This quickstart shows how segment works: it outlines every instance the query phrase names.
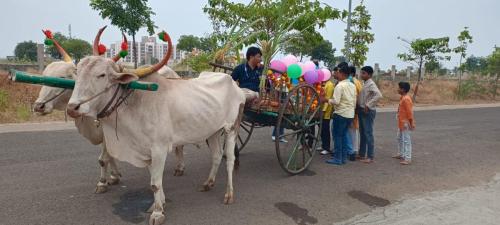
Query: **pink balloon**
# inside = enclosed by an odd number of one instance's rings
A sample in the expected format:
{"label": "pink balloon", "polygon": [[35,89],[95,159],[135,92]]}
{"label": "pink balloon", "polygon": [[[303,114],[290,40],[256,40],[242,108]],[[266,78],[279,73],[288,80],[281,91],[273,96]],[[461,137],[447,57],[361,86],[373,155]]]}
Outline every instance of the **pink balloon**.
{"label": "pink balloon", "polygon": [[317,82],[322,82],[324,78],[324,76],[325,76],[323,71],[320,69],[317,70],[318,76]]}
{"label": "pink balloon", "polygon": [[307,72],[306,72],[304,76],[304,78],[307,83],[312,85],[318,82],[318,72],[314,70],[312,70]]}
{"label": "pink balloon", "polygon": [[324,75],[323,80],[321,81],[326,81],[330,80],[330,79],[332,75],[329,69],[320,69],[323,71]]}
{"label": "pink balloon", "polygon": [[281,60],[287,65],[285,66],[289,66],[289,65],[298,63],[298,61],[297,57],[296,57],[292,55],[287,55],[286,57]]}
{"label": "pink balloon", "polygon": [[270,68],[277,71],[283,72],[283,73],[287,71],[287,65],[283,62],[279,60],[272,60],[270,64]]}
{"label": "pink balloon", "polygon": [[306,62],[304,66],[304,70],[306,73],[310,71],[312,71],[316,69],[316,65],[311,61],[307,62]]}
{"label": "pink balloon", "polygon": [[304,75],[306,71],[305,70],[305,63],[300,62],[296,63],[301,67],[302,71],[302,75]]}

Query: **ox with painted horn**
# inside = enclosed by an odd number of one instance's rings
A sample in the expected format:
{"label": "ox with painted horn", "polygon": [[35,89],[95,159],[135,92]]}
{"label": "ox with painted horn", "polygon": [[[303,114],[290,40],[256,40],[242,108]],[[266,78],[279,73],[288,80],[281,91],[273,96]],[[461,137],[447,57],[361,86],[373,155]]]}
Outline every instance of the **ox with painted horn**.
{"label": "ox with painted horn", "polygon": [[[90,56],[81,60],[77,67],[76,85],[68,105],[67,113],[72,117],[89,116],[100,120],[110,155],[117,159],[128,162],[137,167],[147,167],[151,175],[151,186],[154,193],[154,202],[151,208],[153,212],[149,220],[149,224],[158,224],[164,221],[164,210],[165,198],[162,179],[167,154],[172,151],[174,146],[189,144],[194,144],[207,140],[212,154],[212,167],[208,178],[201,188],[206,191],[210,190],[215,184],[215,179],[223,154],[219,139],[222,133],[225,132],[225,154],[227,158],[227,186],[224,203],[229,204],[234,201],[232,178],[234,163],[234,148],[245,101],[245,95],[229,75],[221,73],[202,73],[198,78],[189,80],[175,79],[165,79],[156,72],[167,63],[172,51],[171,38],[163,31],[159,37],[168,43],[168,52],[161,62],[145,69],[140,69],[132,73],[123,73],[113,60],[97,56]],[[124,86],[140,78],[146,81],[159,83],[160,87],[157,92],[136,91],[131,94]],[[119,104],[125,98],[128,104]]]}

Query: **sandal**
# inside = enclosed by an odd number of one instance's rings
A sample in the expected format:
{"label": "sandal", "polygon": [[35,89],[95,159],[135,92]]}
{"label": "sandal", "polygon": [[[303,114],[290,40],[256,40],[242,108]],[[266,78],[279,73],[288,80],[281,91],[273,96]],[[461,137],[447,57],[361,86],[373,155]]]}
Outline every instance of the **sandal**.
{"label": "sandal", "polygon": [[375,161],[373,159],[365,158],[367,159],[363,159],[359,161],[367,164],[373,163]]}
{"label": "sandal", "polygon": [[411,163],[411,161],[404,160],[399,163],[402,165],[410,165]]}
{"label": "sandal", "polygon": [[399,154],[392,156],[392,158],[397,159],[403,159],[401,155]]}

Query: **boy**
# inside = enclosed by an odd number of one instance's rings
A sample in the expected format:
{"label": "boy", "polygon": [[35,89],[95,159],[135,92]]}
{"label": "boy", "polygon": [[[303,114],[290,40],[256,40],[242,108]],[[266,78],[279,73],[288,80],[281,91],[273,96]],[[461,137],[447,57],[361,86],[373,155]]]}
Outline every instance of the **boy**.
{"label": "boy", "polygon": [[[325,102],[322,107],[323,115],[322,125],[321,138],[322,145],[321,148],[321,155],[326,155],[331,154],[331,135],[330,128],[331,116],[333,112],[333,106],[327,103],[328,99],[332,98],[334,91],[335,85],[332,81],[333,77],[331,79],[325,82],[324,83],[324,91],[325,89],[324,98],[324,102]],[[333,73],[337,73],[338,69],[339,68],[335,67]]]}
{"label": "boy", "polygon": [[351,124],[354,117],[354,114],[356,102],[356,88],[354,84],[349,81],[348,77],[350,72],[348,66],[342,65],[344,66],[339,66],[339,70],[337,74],[338,83],[335,88],[332,98],[327,102],[334,106],[333,125],[334,147],[334,153],[332,159],[325,161],[330,164],[341,165],[345,164],[347,160],[348,150],[348,129]]}
{"label": "boy", "polygon": [[357,112],[359,118],[360,140],[359,157],[361,160],[361,162],[368,163],[372,163],[374,159],[374,141],[373,130],[374,122],[376,114],[376,106],[379,99],[382,98],[382,94],[375,83],[372,79],[373,73],[374,72],[373,68],[369,66],[366,66],[361,69],[361,78],[364,82],[364,85],[362,89],[360,94],[358,103]]}
{"label": "boy", "polygon": [[410,84],[407,82],[400,82],[398,92],[401,95],[398,112],[398,137],[399,145],[398,143],[399,154],[392,157],[401,160],[400,165],[409,165],[411,162],[412,145],[411,144],[411,133],[415,128],[415,122],[413,112],[413,105],[412,100],[408,94],[410,90]]}

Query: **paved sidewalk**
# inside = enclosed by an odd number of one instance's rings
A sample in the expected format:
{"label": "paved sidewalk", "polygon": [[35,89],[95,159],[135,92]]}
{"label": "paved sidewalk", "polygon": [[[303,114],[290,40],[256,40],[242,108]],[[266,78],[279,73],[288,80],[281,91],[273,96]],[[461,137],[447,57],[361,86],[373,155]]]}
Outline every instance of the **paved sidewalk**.
{"label": "paved sidewalk", "polygon": [[478,224],[485,225],[496,225],[500,224],[500,174],[498,174],[491,183],[479,186],[460,189],[452,191],[439,191],[408,199],[386,207],[376,209],[368,213],[359,215],[346,221],[333,224],[338,225],[368,224],[371,225],[424,225],[446,225],[450,224],[459,225],[474,225]]}

